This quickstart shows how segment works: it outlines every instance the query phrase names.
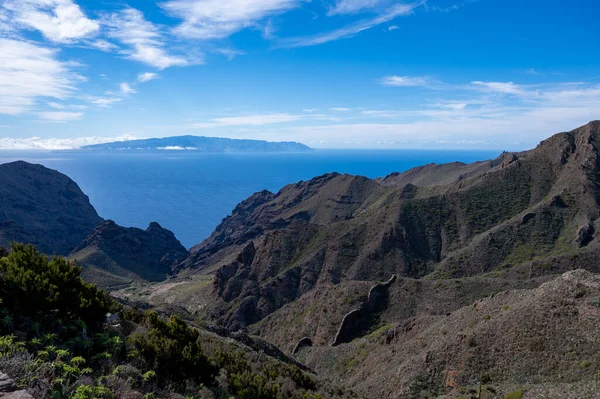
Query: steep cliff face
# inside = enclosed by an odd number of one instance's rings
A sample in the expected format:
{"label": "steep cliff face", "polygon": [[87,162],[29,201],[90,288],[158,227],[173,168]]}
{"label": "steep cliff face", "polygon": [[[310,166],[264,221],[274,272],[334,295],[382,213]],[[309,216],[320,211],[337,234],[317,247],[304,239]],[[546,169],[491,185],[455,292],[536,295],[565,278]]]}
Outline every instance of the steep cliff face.
{"label": "steep cliff face", "polygon": [[[188,252],[175,237],[173,233],[153,221],[146,230],[135,228],[126,228],[119,226],[112,221],[108,220],[97,226],[69,256],[87,268],[84,272],[84,276],[88,276],[90,280],[105,286],[110,286],[114,279],[119,282],[118,278],[133,279],[140,279],[148,281],[162,281],[170,273],[173,266],[187,257]],[[104,277],[99,271],[105,272]]]}
{"label": "steep cliff face", "polygon": [[90,203],[88,198],[70,178],[54,170],[21,161],[0,165],[0,245],[6,247],[12,241],[32,243],[41,251],[50,254],[66,255],[74,249],[94,228],[102,220]]}
{"label": "steep cliff face", "polygon": [[90,280],[106,287],[124,284],[139,279],[150,281],[164,280],[171,271],[171,267],[185,259],[189,254],[171,232],[152,222],[146,230],[123,228],[110,221],[105,221],[98,215],[87,197],[73,180],[63,174],[40,165],[35,165],[22,161],[0,165],[0,246],[8,247],[12,241],[34,244],[41,252],[66,256],[76,260],[84,267],[84,276]]}
{"label": "steep cliff face", "polygon": [[[345,175],[331,174],[288,186],[276,194],[265,192],[256,194],[238,206],[230,217],[226,218],[212,236],[193,249],[192,254],[178,269],[199,273],[218,270],[212,316],[231,329],[256,322],[321,284],[333,284],[353,280],[383,281],[392,275],[419,278],[429,275],[441,278],[455,278],[500,271],[530,277],[565,271],[573,267],[595,268],[585,260],[596,257],[600,251],[598,239],[599,179],[598,140],[600,136],[600,122],[592,122],[571,132],[558,134],[543,142],[534,150],[518,153],[505,153],[495,160],[471,164],[430,165],[377,180]],[[240,263],[239,257],[251,245],[253,256]]]}

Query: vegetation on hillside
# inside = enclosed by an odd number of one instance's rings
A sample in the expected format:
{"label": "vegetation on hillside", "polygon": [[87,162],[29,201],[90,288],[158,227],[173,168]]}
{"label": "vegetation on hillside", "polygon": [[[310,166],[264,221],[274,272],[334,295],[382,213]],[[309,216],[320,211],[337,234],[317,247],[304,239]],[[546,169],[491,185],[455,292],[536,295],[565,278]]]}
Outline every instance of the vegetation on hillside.
{"label": "vegetation on hillside", "polygon": [[152,311],[144,312],[120,305],[99,289],[81,279],[81,269],[60,257],[50,258],[37,253],[33,246],[14,244],[9,253],[2,251],[0,261],[0,369],[16,380],[20,388],[27,389],[37,398],[105,399],[126,397],[137,398],[323,398],[318,392],[319,385],[313,377],[295,366],[277,361],[190,326],[177,316],[166,320]]}

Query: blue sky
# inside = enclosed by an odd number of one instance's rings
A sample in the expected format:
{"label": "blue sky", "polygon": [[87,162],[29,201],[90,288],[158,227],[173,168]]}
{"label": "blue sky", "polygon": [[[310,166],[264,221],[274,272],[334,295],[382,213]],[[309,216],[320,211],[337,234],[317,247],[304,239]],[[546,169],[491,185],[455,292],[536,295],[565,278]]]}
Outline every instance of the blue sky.
{"label": "blue sky", "polygon": [[374,0],[49,0],[0,0],[0,148],[74,148],[85,144],[129,138],[158,137],[189,134],[209,136],[300,141],[318,148],[487,148],[511,150],[529,148],[553,133],[568,130],[600,117],[600,4],[595,0],[423,0],[410,1]]}

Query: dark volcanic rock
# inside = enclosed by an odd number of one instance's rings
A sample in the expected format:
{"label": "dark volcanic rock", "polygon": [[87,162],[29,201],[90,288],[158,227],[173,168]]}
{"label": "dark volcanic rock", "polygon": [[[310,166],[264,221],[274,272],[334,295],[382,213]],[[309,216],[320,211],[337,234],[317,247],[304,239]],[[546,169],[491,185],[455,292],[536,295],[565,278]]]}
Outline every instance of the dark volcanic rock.
{"label": "dark volcanic rock", "polygon": [[[69,256],[84,265],[94,266],[109,271],[116,266],[136,275],[145,280],[152,281],[159,281],[165,279],[170,272],[173,265],[180,262],[188,256],[188,252],[176,238],[172,232],[163,228],[153,221],[146,230],[135,228],[125,228],[120,226],[109,220],[100,224]],[[114,270],[114,274],[120,274],[118,270]]]}
{"label": "dark volcanic rock", "polygon": [[7,246],[12,241],[32,243],[43,253],[66,255],[78,245],[94,228],[101,220],[87,197],[73,180],[63,174],[40,165],[36,165],[21,161],[0,165],[0,245]]}

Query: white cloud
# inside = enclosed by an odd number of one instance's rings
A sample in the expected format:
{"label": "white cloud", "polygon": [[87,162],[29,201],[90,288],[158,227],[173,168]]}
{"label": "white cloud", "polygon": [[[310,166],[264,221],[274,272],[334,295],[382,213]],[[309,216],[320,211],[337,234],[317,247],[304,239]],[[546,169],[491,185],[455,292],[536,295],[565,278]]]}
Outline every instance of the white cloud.
{"label": "white cloud", "polygon": [[278,43],[276,47],[304,47],[318,45],[337,40],[354,36],[359,33],[370,29],[381,24],[386,23],[400,16],[411,14],[415,8],[425,4],[425,0],[409,4],[396,4],[377,16],[370,19],[362,20],[358,21],[336,30],[311,36],[297,37],[281,39]]}
{"label": "white cloud", "polygon": [[5,0],[1,5],[9,14],[13,22],[23,28],[37,30],[49,40],[58,43],[70,43],[92,35],[98,31],[100,26],[98,22],[87,18],[78,5],[71,0]]}
{"label": "white cloud", "polygon": [[108,36],[130,47],[122,52],[130,59],[135,60],[159,69],[163,69],[174,66],[186,66],[193,62],[186,57],[182,56],[169,54],[164,48],[165,44],[165,40],[162,32],[162,28],[146,20],[143,15],[139,10],[131,8],[126,8],[120,12],[107,15],[103,20],[103,24],[108,28]]}
{"label": "white cloud", "polygon": [[67,108],[63,105],[55,102],[49,102],[46,104],[52,108],[59,109],[63,109]]}
{"label": "white cloud", "polygon": [[47,122],[58,123],[66,123],[66,122],[78,120],[82,118],[84,114],[80,112],[72,112],[52,111],[47,112],[40,112],[38,115],[40,119]]}
{"label": "white cloud", "polygon": [[89,137],[67,138],[42,138],[38,137],[26,138],[0,138],[0,149],[5,150],[62,150],[77,149],[83,146],[110,142],[131,140],[137,138],[129,135],[126,135],[118,137]]}
{"label": "white cloud", "polygon": [[381,79],[381,84],[386,86],[401,87],[429,87],[437,83],[439,83],[429,77],[425,76],[415,76],[417,77],[391,75]]}
{"label": "white cloud", "polygon": [[197,150],[199,148],[195,147],[191,147],[173,146],[167,146],[163,147],[157,147],[158,150],[175,151],[193,150]]}
{"label": "white cloud", "polygon": [[75,84],[78,80],[76,75],[70,69],[69,63],[59,61],[56,57],[58,51],[46,48],[31,42],[0,38],[0,114],[20,114],[26,112],[36,103],[36,99],[40,97],[49,97],[57,99],[65,99],[75,91]]}
{"label": "white cloud", "polygon": [[471,83],[484,91],[504,94],[508,94],[520,96],[527,95],[529,92],[523,88],[523,86],[516,84],[512,82],[491,82],[475,81]]}
{"label": "white cloud", "polygon": [[225,56],[228,60],[232,60],[236,57],[241,55],[245,55],[245,53],[244,52],[232,49],[218,49],[216,52]]}
{"label": "white cloud", "polygon": [[195,128],[209,128],[227,126],[242,126],[246,125],[251,126],[258,126],[283,123],[292,122],[302,119],[303,116],[287,114],[262,114],[260,115],[253,115],[234,117],[215,118],[208,122],[192,124],[190,127]]}
{"label": "white cloud", "polygon": [[399,29],[399,27],[395,25],[392,25],[387,28],[389,32]]}
{"label": "white cloud", "polygon": [[335,112],[348,112],[352,110],[350,108],[340,107],[332,107],[328,110]]}
{"label": "white cloud", "polygon": [[454,102],[450,102],[448,103],[439,103],[433,104],[430,106],[437,108],[441,108],[453,110],[462,110],[466,108],[467,108],[468,104],[466,103]]}
{"label": "white cloud", "polygon": [[138,81],[142,83],[148,82],[150,81],[158,78],[158,74],[150,72],[146,72],[138,75]]}
{"label": "white cloud", "polygon": [[343,14],[347,14],[356,13],[367,9],[371,9],[380,6],[385,3],[389,3],[389,0],[337,0],[333,8],[329,11],[329,15]]}
{"label": "white cloud", "polygon": [[123,101],[122,100],[122,99],[117,97],[88,97],[88,101],[92,104],[105,108],[109,108],[112,104]]}
{"label": "white cloud", "polygon": [[119,46],[115,45],[115,44],[103,39],[99,39],[88,43],[89,45],[90,46],[96,49],[106,52],[110,52],[114,51],[119,50]]}
{"label": "white cloud", "polygon": [[138,92],[128,84],[129,83],[124,82],[119,85],[119,86],[121,94],[125,95],[134,94]]}
{"label": "white cloud", "polygon": [[173,30],[178,35],[185,38],[206,39],[224,38],[246,27],[251,26],[269,16],[289,10],[305,2],[305,0],[178,0],[169,0],[160,4],[169,15],[184,21]]}

